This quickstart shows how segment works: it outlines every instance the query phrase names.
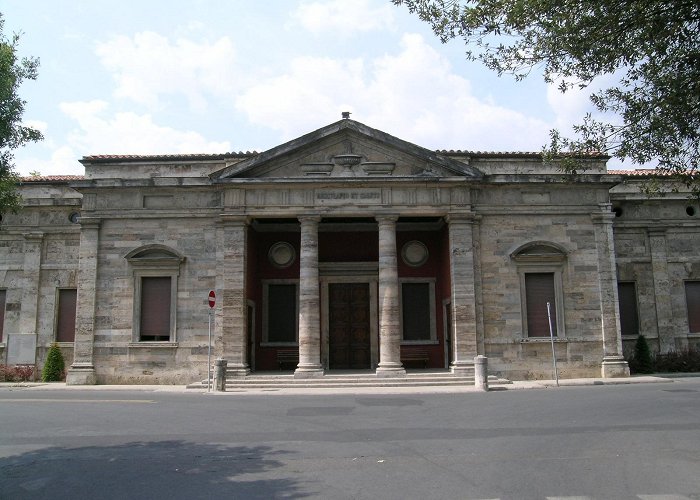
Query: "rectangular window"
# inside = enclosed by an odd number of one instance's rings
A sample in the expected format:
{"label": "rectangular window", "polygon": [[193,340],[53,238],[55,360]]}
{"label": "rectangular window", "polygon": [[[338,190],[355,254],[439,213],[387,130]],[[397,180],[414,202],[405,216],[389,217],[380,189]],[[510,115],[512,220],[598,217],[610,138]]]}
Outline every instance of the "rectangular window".
{"label": "rectangular window", "polygon": [[634,282],[620,282],[618,285],[618,292],[620,316],[621,336],[638,336],[639,330],[637,300],[636,287]]}
{"label": "rectangular window", "polygon": [[265,317],[266,321],[265,325],[266,341],[270,343],[297,343],[297,326],[298,320],[297,297],[297,285],[294,283],[267,283],[266,288]]}
{"label": "rectangular window", "polygon": [[140,336],[140,341],[170,341],[171,319],[171,277],[141,277]]}
{"label": "rectangular window", "polygon": [[76,309],[77,301],[77,289],[58,289],[58,301],[56,327],[56,342],[74,342],[75,338]]}
{"label": "rectangular window", "polygon": [[685,286],[686,297],[689,331],[691,333],[700,333],[700,281],[686,281]]}
{"label": "rectangular window", "polygon": [[403,342],[432,342],[436,340],[435,327],[435,303],[434,281],[403,281],[400,283],[401,289],[401,303],[402,337]]}
{"label": "rectangular window", "polygon": [[526,306],[528,337],[549,337],[550,333],[547,303],[550,303],[553,336],[557,336],[557,326],[554,277],[554,273],[526,273],[525,278]]}
{"label": "rectangular window", "polygon": [[4,336],[3,338],[4,326],[5,313],[6,299],[6,290],[0,290],[0,342],[3,342]]}

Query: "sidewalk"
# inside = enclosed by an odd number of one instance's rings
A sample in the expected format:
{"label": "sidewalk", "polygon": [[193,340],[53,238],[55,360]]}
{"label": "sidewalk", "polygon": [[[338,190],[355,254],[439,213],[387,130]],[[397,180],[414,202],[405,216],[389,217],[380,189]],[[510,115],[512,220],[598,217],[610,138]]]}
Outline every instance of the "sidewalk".
{"label": "sidewalk", "polygon": [[[338,394],[432,394],[483,392],[472,386],[424,386],[422,387],[359,387],[329,388],[315,387],[248,389],[238,389],[225,392],[214,392],[212,387],[211,395],[237,395],[254,394],[258,395],[283,394],[289,395]],[[44,383],[40,382],[1,382],[0,390],[103,391],[122,391],[167,392],[196,394],[207,393],[206,389],[187,389],[185,385],[114,385],[68,386],[63,382]],[[677,379],[688,377],[700,377],[700,373],[675,373],[604,379],[598,378],[559,379],[559,387],[568,387],[606,385],[624,385],[654,383],[672,383]],[[490,392],[496,392],[526,389],[557,389],[555,380],[533,380],[531,381],[515,381],[509,384],[497,385],[490,388]]]}

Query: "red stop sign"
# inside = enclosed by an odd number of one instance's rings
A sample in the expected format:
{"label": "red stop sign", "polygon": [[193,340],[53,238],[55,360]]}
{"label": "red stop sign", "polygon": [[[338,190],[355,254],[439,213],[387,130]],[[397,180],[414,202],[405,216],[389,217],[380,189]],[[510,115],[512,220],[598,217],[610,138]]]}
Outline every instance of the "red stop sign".
{"label": "red stop sign", "polygon": [[214,290],[211,290],[209,293],[208,300],[210,309],[215,307],[216,298]]}

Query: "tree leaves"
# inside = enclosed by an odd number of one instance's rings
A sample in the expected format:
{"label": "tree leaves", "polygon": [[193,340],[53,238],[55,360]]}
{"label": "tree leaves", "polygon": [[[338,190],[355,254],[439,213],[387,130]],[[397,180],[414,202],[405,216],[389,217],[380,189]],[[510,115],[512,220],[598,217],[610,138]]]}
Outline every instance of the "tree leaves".
{"label": "tree leaves", "polygon": [[19,34],[14,34],[9,39],[3,34],[4,20],[0,13],[0,214],[9,211],[16,212],[21,206],[21,198],[17,190],[18,177],[14,171],[14,158],[13,151],[27,143],[42,140],[42,135],[38,130],[22,125],[21,121],[24,111],[26,102],[20,98],[18,91],[21,84],[25,79],[35,80],[38,74],[39,59],[33,58],[17,59],[17,50],[19,42]]}
{"label": "tree leaves", "polygon": [[463,39],[467,47],[466,58],[479,61],[499,74],[512,74],[518,80],[527,77],[535,68],[542,72],[545,81],[556,83],[562,93],[574,87],[585,88],[598,76],[621,75],[617,84],[591,95],[591,101],[602,115],[614,113],[622,120],[620,125],[597,120],[588,114],[574,130],[578,137],[566,138],[555,130],[544,151],[546,158],[566,160],[561,162],[571,173],[585,168],[585,162],[575,162],[572,158],[597,153],[608,154],[640,164],[658,161],[658,171],[682,182],[700,196],[698,169],[700,151],[700,5],[697,1],[623,0],[590,2],[583,0],[392,0],[395,5],[403,5],[431,25],[434,32],[444,42],[457,38]]}

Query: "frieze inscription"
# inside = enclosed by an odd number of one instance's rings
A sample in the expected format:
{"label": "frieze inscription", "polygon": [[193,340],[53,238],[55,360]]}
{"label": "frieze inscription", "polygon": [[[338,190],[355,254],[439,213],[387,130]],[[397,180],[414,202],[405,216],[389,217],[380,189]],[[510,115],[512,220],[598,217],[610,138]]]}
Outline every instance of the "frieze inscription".
{"label": "frieze inscription", "polygon": [[377,203],[381,203],[381,189],[323,189],[321,190],[316,190],[315,194],[316,202],[321,205],[336,205],[352,203],[362,204]]}

